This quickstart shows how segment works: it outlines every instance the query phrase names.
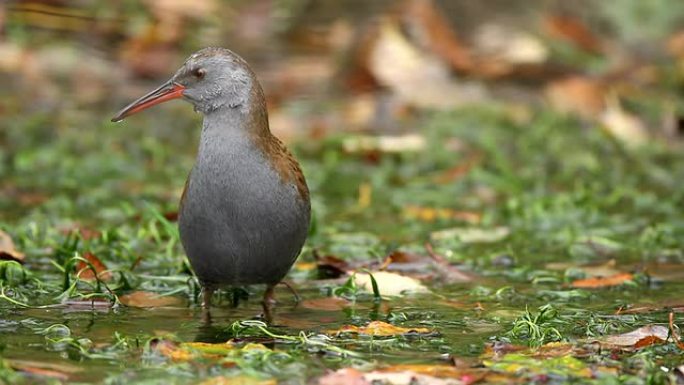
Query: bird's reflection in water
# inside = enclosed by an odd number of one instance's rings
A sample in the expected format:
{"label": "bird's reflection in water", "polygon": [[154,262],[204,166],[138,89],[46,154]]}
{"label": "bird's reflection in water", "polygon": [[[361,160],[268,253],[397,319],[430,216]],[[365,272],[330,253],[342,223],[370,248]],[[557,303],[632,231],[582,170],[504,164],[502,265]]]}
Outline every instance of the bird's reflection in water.
{"label": "bird's reflection in water", "polygon": [[[249,319],[262,321],[269,325],[274,324],[274,317],[277,306],[274,302],[268,301],[260,301],[260,307],[255,306],[258,302],[253,302],[249,301],[249,292],[241,288],[228,290],[227,301],[222,301],[213,307],[208,309],[201,309],[201,322],[194,340],[196,342],[216,343],[225,342],[235,337],[235,332],[231,327],[234,321]],[[297,305],[299,301],[299,297],[295,291],[292,291],[295,297],[294,305],[289,301],[285,301],[278,306],[294,309]],[[227,313],[227,319],[221,316]],[[226,302],[230,304],[226,306]]]}

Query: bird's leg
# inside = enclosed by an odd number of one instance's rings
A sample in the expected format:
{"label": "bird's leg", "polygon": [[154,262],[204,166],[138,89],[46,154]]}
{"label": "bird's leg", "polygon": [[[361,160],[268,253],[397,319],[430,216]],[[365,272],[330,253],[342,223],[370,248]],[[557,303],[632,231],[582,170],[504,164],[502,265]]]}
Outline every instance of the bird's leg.
{"label": "bird's leg", "polygon": [[288,282],[286,281],[282,281],[279,283],[285,286],[290,290],[293,295],[295,299],[295,302],[298,303],[301,301],[301,298],[295,288]]}
{"label": "bird's leg", "polygon": [[205,285],[203,286],[202,297],[202,301],[201,305],[203,309],[209,310],[211,306],[211,301],[215,290],[215,286],[209,285]]}
{"label": "bird's leg", "polygon": [[262,304],[264,313],[263,314],[264,319],[268,324],[272,323],[272,310],[276,302],[274,294],[275,285],[268,284],[266,288]]}
{"label": "bird's leg", "polygon": [[274,293],[275,287],[275,285],[269,284],[266,289],[263,300],[264,304],[270,305],[271,306],[275,304],[276,302]]}

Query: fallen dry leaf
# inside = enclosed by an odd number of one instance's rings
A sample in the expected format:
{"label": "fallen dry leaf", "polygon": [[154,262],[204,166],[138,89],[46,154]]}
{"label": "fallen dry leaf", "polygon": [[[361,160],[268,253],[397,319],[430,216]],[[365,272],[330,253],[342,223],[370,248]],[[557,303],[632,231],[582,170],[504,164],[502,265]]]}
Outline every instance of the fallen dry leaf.
{"label": "fallen dry leaf", "polygon": [[23,263],[25,258],[24,254],[16,250],[15,246],[10,236],[1,230],[0,231],[0,260],[10,260],[18,262]]}
{"label": "fallen dry leaf", "polygon": [[403,209],[402,215],[409,220],[419,220],[425,222],[434,222],[438,220],[457,220],[472,223],[478,223],[481,219],[481,214],[477,212],[467,211],[460,211],[447,208],[436,208],[412,205],[406,205]]}
{"label": "fallen dry leaf", "polygon": [[462,243],[493,243],[501,241],[510,235],[510,229],[507,227],[500,226],[502,227],[483,228],[473,227],[461,227],[453,228],[432,232],[430,235],[431,240],[442,240],[446,239],[459,238]]}
{"label": "fallen dry leaf", "polygon": [[632,274],[628,273],[621,273],[606,277],[595,277],[583,279],[576,280],[572,282],[571,286],[575,288],[599,288],[616,286],[624,284],[626,282],[630,281],[634,278]]}
{"label": "fallen dry leaf", "polygon": [[230,377],[222,376],[210,378],[199,383],[198,385],[276,385],[277,381],[274,379],[263,379],[254,377],[250,377],[241,375]]}
{"label": "fallen dry leaf", "polygon": [[606,105],[605,101],[607,93],[607,88],[603,82],[597,79],[585,76],[572,76],[555,80],[546,85],[544,93],[547,99],[553,108],[557,111],[568,114],[575,114],[586,119],[591,119],[599,117],[604,110]]}
{"label": "fallen dry leaf", "polygon": [[368,380],[373,384],[377,383],[395,385],[462,385],[463,383],[459,379],[445,378],[439,378],[435,377],[408,371],[400,372],[390,372],[374,371],[364,374],[364,379]]}
{"label": "fallen dry leaf", "polygon": [[412,36],[419,45],[428,49],[451,65],[451,67],[458,71],[469,71],[473,70],[473,61],[468,48],[459,39],[455,32],[451,27],[448,21],[444,16],[444,12],[431,0],[413,0],[405,2],[405,8],[402,14],[402,21],[407,26],[404,30],[413,31]]}
{"label": "fallen dry leaf", "polygon": [[93,254],[87,251],[83,256],[90,264],[83,261],[78,261],[75,267],[75,271],[77,272],[80,279],[87,280],[95,280],[96,275],[100,280],[104,281],[108,281],[112,279],[112,273],[108,271],[106,265],[98,258]]}
{"label": "fallen dry leaf", "polygon": [[349,153],[378,151],[384,153],[397,153],[416,152],[424,150],[428,145],[424,136],[417,134],[407,134],[396,136],[374,136],[360,135],[345,138],[342,143],[343,150]]}
{"label": "fallen dry leaf", "polygon": [[197,385],[276,385],[277,381],[274,379],[265,379],[240,375],[237,376],[227,377],[226,376],[214,377],[201,382]]}
{"label": "fallen dry leaf", "polygon": [[124,305],[131,307],[145,308],[175,306],[182,304],[182,300],[180,298],[173,296],[162,296],[156,293],[144,291],[136,291],[129,294],[119,296],[119,301]]}
{"label": "fallen dry leaf", "polygon": [[426,250],[435,263],[439,266],[439,271],[447,282],[469,282],[473,280],[473,277],[472,277],[453,266],[451,264],[444,256],[435,252],[432,246],[429,242],[426,242],[425,245]]}
{"label": "fallen dry leaf", "polygon": [[617,97],[609,98],[607,107],[601,116],[600,119],[604,129],[617,139],[630,147],[636,147],[645,144],[649,138],[648,131],[644,123],[639,117],[624,110],[621,105]]}
{"label": "fallen dry leaf", "polygon": [[372,384],[363,377],[363,373],[356,369],[352,368],[343,368],[324,375],[318,379],[318,385],[370,385]]}
{"label": "fallen dry leaf", "polygon": [[528,32],[497,23],[485,23],[478,27],[473,38],[474,49],[479,56],[486,57],[488,61],[498,63],[503,67],[512,67],[516,65],[527,64],[540,64],[545,62],[549,56],[549,50],[539,38]]}
{"label": "fallen dry leaf", "polygon": [[480,370],[462,370],[452,366],[442,365],[397,365],[376,370],[369,372],[362,372],[353,368],[344,368],[325,375],[319,378],[318,385],[369,385],[373,384],[394,385],[458,385],[471,384],[483,378],[487,374]]}
{"label": "fallen dry leaf", "polygon": [[543,27],[546,33],[553,38],[569,42],[587,52],[596,54],[602,52],[602,44],[598,37],[591,31],[587,25],[580,20],[574,17],[566,15],[550,15],[544,19]]}
{"label": "fallen dry leaf", "polygon": [[[404,276],[394,273],[379,271],[371,272],[378,286],[379,292],[381,296],[399,296],[408,293],[426,293],[430,290],[417,280],[413,278]],[[365,273],[355,273],[355,279],[356,285],[360,288],[369,292],[372,292],[372,283],[369,274]]]}
{"label": "fallen dry leaf", "polygon": [[427,328],[409,328],[399,327],[380,321],[371,321],[367,326],[360,327],[353,325],[346,325],[337,330],[332,330],[328,331],[328,334],[349,333],[376,336],[392,336],[410,334],[431,334],[435,332]]}
{"label": "fallen dry leaf", "polygon": [[337,278],[344,275],[349,271],[350,267],[348,262],[342,259],[335,256],[331,255],[320,256],[317,252],[314,252],[314,257],[316,261],[316,266],[318,273],[319,278]]}
{"label": "fallen dry leaf", "polygon": [[27,360],[5,359],[9,366],[15,370],[37,376],[57,379],[61,381],[65,381],[69,380],[70,376],[83,370],[83,369],[73,365],[62,363],[50,363]]}
{"label": "fallen dry leaf", "polygon": [[618,348],[640,348],[652,345],[658,343],[662,343],[666,341],[669,331],[668,327],[663,325],[648,325],[629,332],[617,335],[608,336],[598,341],[603,346]]}
{"label": "fallen dry leaf", "polygon": [[373,43],[369,52],[367,65],[368,70],[379,83],[389,88],[400,98],[412,106],[442,109],[485,100],[487,93],[481,84],[475,83],[455,82],[451,75],[449,65],[441,58],[434,54],[417,46],[403,34],[399,22],[389,18],[380,20],[377,37]]}

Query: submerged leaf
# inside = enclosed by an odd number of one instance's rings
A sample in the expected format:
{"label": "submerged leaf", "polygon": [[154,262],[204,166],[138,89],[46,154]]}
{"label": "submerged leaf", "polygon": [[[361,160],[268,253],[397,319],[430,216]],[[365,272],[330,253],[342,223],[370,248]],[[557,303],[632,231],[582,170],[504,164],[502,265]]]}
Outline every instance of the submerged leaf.
{"label": "submerged leaf", "polygon": [[144,291],[136,291],[119,297],[119,301],[126,306],[144,308],[174,306],[180,305],[182,302],[180,298],[173,296],[162,296],[156,293]]}
{"label": "submerged leaf", "polygon": [[332,334],[349,333],[376,336],[390,336],[410,334],[430,334],[434,332],[427,328],[407,328],[395,326],[381,321],[371,321],[368,325],[361,327],[353,325],[346,325],[337,330],[332,330],[327,333]]}

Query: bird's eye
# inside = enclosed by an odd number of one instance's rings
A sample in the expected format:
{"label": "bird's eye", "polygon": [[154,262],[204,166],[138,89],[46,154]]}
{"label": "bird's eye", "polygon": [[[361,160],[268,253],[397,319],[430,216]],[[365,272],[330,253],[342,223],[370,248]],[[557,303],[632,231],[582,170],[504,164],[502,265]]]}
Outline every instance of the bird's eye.
{"label": "bird's eye", "polygon": [[202,79],[205,75],[206,71],[205,70],[201,68],[198,68],[192,71],[193,75],[194,76],[198,79]]}

